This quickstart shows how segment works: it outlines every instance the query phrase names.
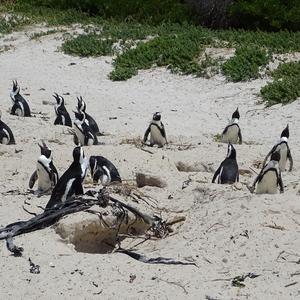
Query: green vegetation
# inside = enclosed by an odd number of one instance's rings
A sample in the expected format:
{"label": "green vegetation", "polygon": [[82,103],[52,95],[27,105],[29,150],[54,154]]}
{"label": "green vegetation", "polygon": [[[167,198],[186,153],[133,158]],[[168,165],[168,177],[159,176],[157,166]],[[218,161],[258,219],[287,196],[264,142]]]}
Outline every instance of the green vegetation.
{"label": "green vegetation", "polygon": [[261,93],[263,100],[267,102],[268,106],[280,103],[286,104],[297,99],[300,95],[300,61],[297,62],[283,63],[279,65],[279,67],[271,73],[274,80],[273,82],[269,83],[261,89]]}
{"label": "green vegetation", "polygon": [[240,47],[236,49],[235,55],[224,63],[222,67],[222,70],[225,76],[230,80],[234,82],[251,80],[259,77],[259,68],[266,65],[269,60],[269,56],[265,50],[257,47],[247,46],[243,46],[245,47]]}
{"label": "green vegetation", "polygon": [[[220,71],[232,82],[251,80],[259,77],[260,71],[264,72],[264,68],[274,54],[300,51],[300,32],[279,31],[273,32],[234,30],[213,30],[195,25],[188,21],[188,12],[180,0],[151,0],[147,1],[137,0],[105,0],[101,1],[93,0],[32,0],[26,1],[7,1],[0,8],[0,12],[5,13],[6,17],[0,17],[0,33],[8,33],[21,28],[25,25],[44,22],[50,25],[69,25],[79,22],[86,33],[75,37],[71,37],[63,43],[62,50],[68,54],[82,56],[92,56],[115,55],[113,63],[114,69],[108,76],[113,80],[126,80],[137,74],[139,70],[146,69],[157,66],[164,66],[173,72],[207,77]],[[299,93],[299,84],[296,79],[299,74],[289,75],[284,73],[298,68],[293,65],[287,69],[281,66],[279,73],[273,72],[274,81],[266,86],[261,91],[262,97],[269,104],[281,102],[286,103],[296,98]],[[203,53],[207,47],[214,48],[236,48],[235,56],[224,62],[220,59],[215,59]],[[57,29],[33,34],[30,39],[35,39],[47,34],[51,34],[61,30]],[[248,5],[249,0],[237,1],[239,5]],[[281,28],[284,23],[277,25],[272,21],[272,27]],[[272,1],[276,4],[280,0],[267,0],[268,6]],[[256,0],[252,4],[259,5]],[[244,8],[239,10],[244,12]]]}
{"label": "green vegetation", "polygon": [[113,53],[112,46],[115,40],[107,39],[101,39],[100,35],[93,34],[88,35],[81,35],[77,37],[67,41],[63,44],[62,48],[65,53],[70,54],[77,55],[82,57],[91,56],[101,56],[110,55]]}
{"label": "green vegetation", "polygon": [[265,1],[257,0],[236,0],[230,8],[231,12],[231,19],[235,24],[248,29],[255,29],[259,28],[263,30],[280,30],[284,29],[295,30],[299,30],[300,26],[300,0],[263,0]]}

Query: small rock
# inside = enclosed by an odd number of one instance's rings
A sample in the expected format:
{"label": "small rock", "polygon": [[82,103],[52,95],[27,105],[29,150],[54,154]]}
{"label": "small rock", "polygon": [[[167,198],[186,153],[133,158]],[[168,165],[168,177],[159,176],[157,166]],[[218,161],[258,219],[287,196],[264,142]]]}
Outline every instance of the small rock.
{"label": "small rock", "polygon": [[140,188],[146,186],[153,186],[161,188],[163,188],[167,186],[167,183],[162,179],[158,176],[153,175],[149,174],[141,173],[136,173],[136,182],[138,187]]}

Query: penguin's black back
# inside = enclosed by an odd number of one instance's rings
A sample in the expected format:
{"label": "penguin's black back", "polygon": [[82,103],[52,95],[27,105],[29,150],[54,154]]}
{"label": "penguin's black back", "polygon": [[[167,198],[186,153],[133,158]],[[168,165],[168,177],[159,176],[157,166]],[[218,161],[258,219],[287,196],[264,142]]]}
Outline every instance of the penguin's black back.
{"label": "penguin's black back", "polygon": [[10,137],[10,142],[7,144],[15,144],[15,141],[14,136],[11,130],[4,122],[0,120],[0,135],[1,139],[2,141],[2,137],[1,136],[3,135],[2,133],[4,128],[7,131]]}
{"label": "penguin's black back", "polygon": [[218,182],[222,184],[231,184],[237,181],[238,181],[238,173],[239,175],[238,165],[236,159],[232,158],[227,158],[222,162],[221,166],[221,170],[219,176]]}
{"label": "penguin's black back", "polygon": [[18,104],[18,102],[21,102],[23,106],[24,110],[24,116],[26,117],[30,117],[31,115],[30,107],[29,106],[28,102],[24,99],[22,95],[18,94],[16,95],[15,96],[15,104],[19,105]]}
{"label": "penguin's black back", "polygon": [[62,202],[62,198],[66,190],[68,184],[70,180],[75,179],[72,184],[67,196],[67,198],[71,196],[75,193],[76,194],[81,194],[82,192],[82,185],[81,187],[82,179],[82,171],[81,166],[79,162],[73,162],[63,175],[60,177],[57,183],[52,192],[50,199],[46,205],[46,209],[52,207],[56,204]]}
{"label": "penguin's black back", "polygon": [[91,162],[92,160],[96,160],[97,166],[103,169],[104,166],[109,170],[111,178],[111,182],[122,182],[120,175],[117,169],[113,163],[104,157],[102,156],[91,156],[90,159],[90,165],[92,165]]}
{"label": "penguin's black back", "polygon": [[[62,105],[58,107],[56,111],[57,115],[56,119],[55,120],[54,125],[64,125],[70,127],[72,127],[72,122],[69,114],[65,107],[65,106]],[[65,120],[65,124],[63,124],[63,120],[62,116],[63,116]]]}
{"label": "penguin's black back", "polygon": [[87,144],[89,138],[93,137],[93,145],[98,145],[98,141],[96,133],[93,131],[90,125],[88,125],[84,122],[81,126],[83,131],[83,133],[85,137],[85,144]]}
{"label": "penguin's black back", "polygon": [[100,133],[99,128],[96,122],[89,114],[85,113],[85,116],[89,124],[90,129],[96,134]]}

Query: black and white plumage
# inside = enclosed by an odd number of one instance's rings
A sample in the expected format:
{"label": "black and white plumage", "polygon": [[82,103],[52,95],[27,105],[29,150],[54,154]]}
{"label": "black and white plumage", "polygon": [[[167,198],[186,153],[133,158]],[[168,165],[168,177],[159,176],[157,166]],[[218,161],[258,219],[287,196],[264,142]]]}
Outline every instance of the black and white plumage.
{"label": "black and white plumage", "polygon": [[38,181],[38,189],[36,193],[39,195],[49,192],[57,183],[59,178],[57,170],[53,163],[52,155],[52,151],[43,141],[39,146],[41,150],[41,154],[39,158],[38,159],[36,169],[30,178],[29,184],[29,188],[32,189],[36,181],[37,179]]}
{"label": "black and white plumage", "polygon": [[214,183],[217,177],[218,177],[218,183],[221,184],[232,184],[239,181],[239,171],[237,162],[236,157],[236,151],[232,144],[228,144],[228,147],[227,156],[216,171],[211,182]]}
{"label": "black and white plumage", "polygon": [[291,151],[288,144],[289,134],[289,125],[287,125],[285,129],[282,131],[280,139],[273,147],[269,153],[267,155],[263,163],[263,166],[265,166],[268,159],[272,154],[276,151],[280,153],[279,167],[281,172],[284,172],[286,167],[287,160],[289,160],[290,164],[289,171],[292,171],[293,165],[293,161],[291,153]]}
{"label": "black and white plumage", "polygon": [[235,112],[232,114],[232,118],[229,124],[229,125],[226,126],[222,133],[221,140],[223,143],[238,144],[236,143],[242,144],[242,137],[241,130],[238,124],[240,117],[240,113],[239,115],[238,107]]}
{"label": "black and white plumage", "polygon": [[113,182],[122,182],[121,178],[118,171],[112,162],[102,156],[91,156],[89,162],[91,174],[94,182],[97,183],[99,179],[104,186],[108,185]]}
{"label": "black and white plumage", "polygon": [[0,144],[4,144],[9,145],[15,144],[15,141],[14,136],[11,130],[1,119],[2,115],[1,110],[0,113]]}
{"label": "black and white plumage", "polygon": [[98,140],[96,135],[92,129],[87,124],[85,121],[85,113],[83,112],[74,112],[75,113],[74,130],[75,135],[74,137],[74,141],[76,145],[88,146],[92,145],[96,145],[98,144]]}
{"label": "black and white plumage", "polygon": [[83,195],[83,188],[82,184],[85,178],[87,172],[88,166],[88,160],[89,159],[85,158],[84,151],[82,147],[79,146],[74,148],[73,153],[73,161],[69,168],[65,172],[60,178],[57,183],[53,190],[49,201],[47,204],[46,209],[54,206],[58,203],[64,202],[74,195]]}
{"label": "black and white plumage", "polygon": [[163,147],[167,142],[166,134],[164,126],[162,122],[161,121],[161,114],[157,111],[153,116],[153,118],[148,127],[144,135],[144,137],[143,142],[146,143],[147,141],[149,133],[150,135],[150,146],[157,145],[159,146],[157,147]]}
{"label": "black and white plumage", "polygon": [[31,115],[31,113],[30,108],[28,103],[20,93],[20,86],[19,86],[17,81],[13,81],[13,88],[10,94],[11,99],[13,103],[10,114],[15,115],[23,117],[30,117]]}
{"label": "black and white plumage", "polygon": [[56,118],[54,122],[54,125],[61,125],[65,126],[72,127],[72,122],[69,114],[65,106],[64,98],[56,93],[53,96],[56,100],[55,108]]}
{"label": "black and white plumage", "polygon": [[87,113],[86,112],[86,104],[82,97],[80,96],[81,97],[77,97],[78,102],[77,107],[78,112],[82,112],[85,113],[85,121],[86,123],[90,128],[96,135],[100,134],[99,128],[98,125],[94,119]]}
{"label": "black and white plumage", "polygon": [[278,185],[280,188],[280,192],[283,193],[284,189],[281,174],[279,163],[281,157],[280,156],[280,151],[276,151],[271,154],[271,158],[267,165],[263,167],[263,168],[260,173],[255,180],[252,186],[252,187],[249,188],[252,193],[255,189],[256,182],[257,184],[256,193],[259,194],[263,194],[267,193],[269,194],[273,194],[277,193],[278,189]]}

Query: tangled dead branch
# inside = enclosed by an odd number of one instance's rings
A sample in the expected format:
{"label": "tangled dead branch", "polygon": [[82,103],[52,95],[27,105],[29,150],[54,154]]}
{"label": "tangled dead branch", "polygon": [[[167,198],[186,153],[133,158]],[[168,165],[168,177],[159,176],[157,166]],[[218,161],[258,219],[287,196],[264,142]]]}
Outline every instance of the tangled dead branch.
{"label": "tangled dead branch", "polygon": [[[103,208],[110,207],[113,215],[117,221],[113,224],[115,225],[107,224],[108,228],[116,231],[116,241],[119,242],[118,239],[121,225],[125,223],[128,224],[128,214],[130,213],[134,215],[136,220],[139,219],[146,225],[147,231],[147,235],[151,237],[162,238],[166,237],[171,230],[168,224],[158,216],[151,216],[126,203],[114,198],[108,193],[106,189],[102,189],[98,192],[94,191],[89,191],[87,196],[70,198],[66,202],[59,204],[51,209],[47,209],[42,213],[37,215],[26,221],[21,221],[9,224],[5,227],[0,229],[0,240],[6,240],[7,249],[16,256],[21,256],[24,249],[15,245],[13,239],[15,237],[19,235],[43,229],[57,223],[62,217],[82,211],[89,213],[93,213],[100,214],[101,221],[105,222],[101,214],[90,208],[96,206]],[[125,254],[141,262],[153,264],[172,264],[195,265],[195,263],[177,261],[170,258],[156,257],[158,258],[148,258],[131,250],[122,249],[119,243],[118,243],[119,247],[114,251]]]}

